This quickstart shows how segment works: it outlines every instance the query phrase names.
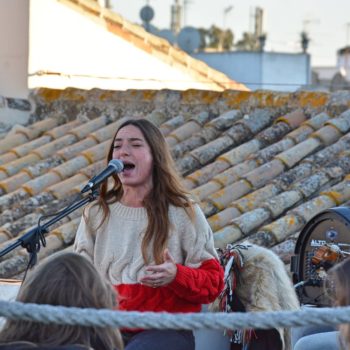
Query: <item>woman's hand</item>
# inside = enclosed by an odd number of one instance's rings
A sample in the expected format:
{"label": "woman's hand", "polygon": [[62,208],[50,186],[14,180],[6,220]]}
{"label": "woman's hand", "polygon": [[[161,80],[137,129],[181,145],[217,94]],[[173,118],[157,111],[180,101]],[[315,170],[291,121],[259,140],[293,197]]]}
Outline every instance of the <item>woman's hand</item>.
{"label": "woman's hand", "polygon": [[146,274],[147,275],[141,278],[140,283],[146,285],[150,287],[159,287],[164,286],[172,282],[176,276],[177,271],[177,267],[174,259],[170,254],[168,249],[165,249],[164,254],[164,263],[157,265],[152,265],[148,266],[145,270]]}

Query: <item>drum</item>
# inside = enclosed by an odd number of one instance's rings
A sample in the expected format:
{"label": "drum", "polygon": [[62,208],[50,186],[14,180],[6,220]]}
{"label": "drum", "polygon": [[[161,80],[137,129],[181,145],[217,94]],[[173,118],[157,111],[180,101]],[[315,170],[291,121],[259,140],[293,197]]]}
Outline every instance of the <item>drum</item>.
{"label": "drum", "polygon": [[305,304],[317,306],[330,306],[330,301],[325,289],[325,284],[327,272],[330,268],[350,255],[350,208],[345,206],[328,209],[319,213],[309,221],[301,231],[295,246],[295,254],[291,259],[291,270],[296,290],[301,304]]}

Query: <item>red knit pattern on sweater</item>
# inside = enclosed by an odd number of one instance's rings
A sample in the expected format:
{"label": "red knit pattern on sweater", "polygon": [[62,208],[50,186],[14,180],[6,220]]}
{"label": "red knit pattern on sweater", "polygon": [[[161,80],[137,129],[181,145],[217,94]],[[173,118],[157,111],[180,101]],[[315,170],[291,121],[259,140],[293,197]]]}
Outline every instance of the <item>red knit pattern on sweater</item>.
{"label": "red knit pattern on sweater", "polygon": [[192,268],[178,264],[176,278],[169,284],[163,287],[152,288],[141,284],[125,284],[115,285],[118,294],[119,310],[132,311],[174,312],[199,312],[202,304],[206,304],[215,300],[222,290],[224,285],[223,280],[223,270],[219,263],[216,259],[205,260],[198,268]]}

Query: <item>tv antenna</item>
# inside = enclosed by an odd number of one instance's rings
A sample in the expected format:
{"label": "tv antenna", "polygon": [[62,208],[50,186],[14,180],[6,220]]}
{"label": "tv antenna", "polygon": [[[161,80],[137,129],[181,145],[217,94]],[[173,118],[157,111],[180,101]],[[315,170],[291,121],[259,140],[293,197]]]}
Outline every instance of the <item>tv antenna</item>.
{"label": "tv antenna", "polygon": [[194,1],[190,0],[184,0],[184,26],[186,26],[187,22],[187,15],[188,5],[194,3]]}
{"label": "tv antenna", "polygon": [[200,45],[201,41],[201,37],[199,32],[196,28],[188,26],[182,29],[179,34],[177,38],[177,43],[179,47],[183,50],[188,53],[192,53],[198,49]]}
{"label": "tv antenna", "polygon": [[150,32],[150,23],[153,18],[154,18],[154,13],[155,15],[153,8],[147,4],[140,10],[140,17],[144,23],[146,31]]}

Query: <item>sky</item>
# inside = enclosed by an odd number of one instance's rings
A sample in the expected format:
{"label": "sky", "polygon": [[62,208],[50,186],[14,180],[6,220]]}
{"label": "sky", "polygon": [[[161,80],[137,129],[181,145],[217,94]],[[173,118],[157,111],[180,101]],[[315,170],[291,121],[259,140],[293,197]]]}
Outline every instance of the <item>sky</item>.
{"label": "sky", "polygon": [[[263,23],[263,30],[267,36],[265,51],[301,53],[300,34],[304,29],[311,39],[308,51],[310,53],[312,66],[335,66],[337,59],[337,50],[350,44],[350,0],[227,0],[185,0],[186,4],[183,25],[197,27],[208,28],[213,24],[222,28],[232,29],[236,42],[241,39],[243,32],[253,31],[254,25],[254,19],[253,15],[256,7],[262,8],[264,12]],[[148,4],[153,8],[155,15],[151,23],[160,29],[169,29],[171,6],[176,0],[112,0],[112,6],[114,10],[126,19],[134,23],[141,24],[140,13],[141,8]],[[231,10],[225,14],[225,10],[231,6]],[[184,0],[179,2],[184,5]]]}

